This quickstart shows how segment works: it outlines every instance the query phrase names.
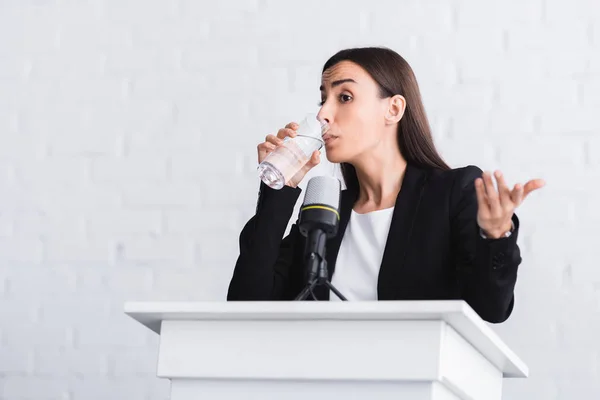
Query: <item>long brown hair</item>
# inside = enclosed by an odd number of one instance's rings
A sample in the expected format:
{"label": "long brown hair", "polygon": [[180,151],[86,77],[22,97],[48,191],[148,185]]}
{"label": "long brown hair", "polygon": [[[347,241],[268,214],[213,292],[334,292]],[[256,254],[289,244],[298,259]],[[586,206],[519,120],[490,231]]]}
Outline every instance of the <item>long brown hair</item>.
{"label": "long brown hair", "polygon": [[[341,50],[331,57],[324,65],[323,72],[342,61],[350,61],[359,65],[369,73],[379,86],[379,94],[381,98],[391,97],[398,94],[403,96],[407,102],[404,114],[398,125],[397,135],[400,152],[406,161],[420,167],[431,168],[446,170],[450,169],[438,153],[434,144],[429,123],[426,115],[417,81],[412,69],[405,59],[393,50],[383,47],[364,47]],[[359,184],[355,168],[350,163],[342,163],[341,168],[346,187],[355,190],[359,190]]]}

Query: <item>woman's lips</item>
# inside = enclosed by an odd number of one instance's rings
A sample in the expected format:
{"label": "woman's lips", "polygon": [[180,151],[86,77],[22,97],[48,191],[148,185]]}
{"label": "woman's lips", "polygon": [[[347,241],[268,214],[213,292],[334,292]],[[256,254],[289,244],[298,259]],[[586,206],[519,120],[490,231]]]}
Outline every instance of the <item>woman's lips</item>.
{"label": "woman's lips", "polygon": [[335,136],[328,134],[324,134],[322,138],[326,146],[332,142],[336,139],[337,139],[337,136]]}

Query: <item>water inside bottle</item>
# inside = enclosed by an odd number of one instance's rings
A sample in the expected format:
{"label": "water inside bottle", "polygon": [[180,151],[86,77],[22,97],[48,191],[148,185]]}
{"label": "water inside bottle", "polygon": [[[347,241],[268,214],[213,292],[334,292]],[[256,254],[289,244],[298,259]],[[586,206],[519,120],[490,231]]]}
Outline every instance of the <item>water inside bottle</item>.
{"label": "water inside bottle", "polygon": [[[259,167],[259,176],[264,183],[273,188],[279,190],[309,161],[309,157],[305,153],[299,144],[300,138],[295,138],[298,140],[289,140],[275,152],[271,153],[266,160],[263,161]],[[315,140],[310,137],[303,140]]]}

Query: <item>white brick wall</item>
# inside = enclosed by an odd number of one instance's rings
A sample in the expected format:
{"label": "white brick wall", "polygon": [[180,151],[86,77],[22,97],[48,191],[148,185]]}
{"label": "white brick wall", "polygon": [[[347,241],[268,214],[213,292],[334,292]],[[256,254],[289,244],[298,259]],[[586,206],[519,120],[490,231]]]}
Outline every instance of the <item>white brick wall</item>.
{"label": "white brick wall", "polygon": [[[506,382],[506,399],[600,399],[600,272],[598,258],[600,188],[600,0],[534,0],[322,1],[241,0],[237,1],[59,0],[4,0],[0,4],[0,398],[14,400],[166,399],[169,383],[155,378],[157,337],[121,313],[124,300],[223,300],[236,256],[238,232],[254,210],[257,190],[255,146],[265,136],[317,105],[321,66],[335,51],[348,46],[387,45],[405,56],[416,72],[440,151],[453,166],[475,163],[484,169],[501,168],[511,183],[535,177],[544,177],[549,184],[519,208],[523,256],[512,319],[494,328],[531,367],[531,378]],[[332,167],[326,161],[305,179]]]}

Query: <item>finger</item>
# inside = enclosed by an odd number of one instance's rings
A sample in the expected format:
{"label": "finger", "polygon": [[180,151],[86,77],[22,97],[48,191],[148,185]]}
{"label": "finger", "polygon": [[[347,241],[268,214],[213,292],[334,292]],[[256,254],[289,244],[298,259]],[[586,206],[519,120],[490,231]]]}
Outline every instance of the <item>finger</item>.
{"label": "finger", "polygon": [[533,179],[535,180],[531,180],[525,184],[524,188],[523,199],[529,195],[532,191],[539,189],[544,186],[545,186],[545,181],[542,179]]}
{"label": "finger", "polygon": [[307,163],[305,165],[305,171],[312,169],[312,168],[320,163],[320,152],[316,149],[311,155],[311,157]]}
{"label": "finger", "polygon": [[295,137],[297,134],[295,130],[288,128],[283,128],[278,131],[277,137],[283,139],[288,136],[291,137]]}
{"label": "finger", "polygon": [[265,139],[265,143],[271,143],[277,146],[283,143],[283,140],[280,138],[276,136],[272,135],[267,135]]}
{"label": "finger", "polygon": [[483,180],[485,184],[485,191],[490,208],[491,213],[494,215],[501,215],[501,208],[499,199],[499,195],[494,186],[491,174],[488,172],[484,172],[483,176]]}
{"label": "finger", "polygon": [[297,130],[299,126],[300,125],[295,122],[289,122],[285,127],[286,129],[290,129]]}
{"label": "finger", "polygon": [[516,207],[517,206],[520,205],[523,199],[523,186],[520,184],[516,184],[511,192],[511,198]]}
{"label": "finger", "polygon": [[477,200],[479,208],[484,212],[488,212],[489,214],[489,205],[486,197],[484,183],[482,178],[476,178],[475,183],[475,187]]}
{"label": "finger", "polygon": [[506,207],[511,206],[511,195],[510,190],[506,184],[502,171],[495,171],[495,175],[497,182],[499,197],[500,202],[502,207]]}
{"label": "finger", "polygon": [[259,150],[260,150],[267,153],[272,151],[276,149],[277,147],[277,145],[273,143],[269,142],[264,142],[259,145]]}

